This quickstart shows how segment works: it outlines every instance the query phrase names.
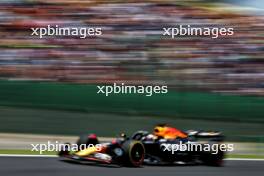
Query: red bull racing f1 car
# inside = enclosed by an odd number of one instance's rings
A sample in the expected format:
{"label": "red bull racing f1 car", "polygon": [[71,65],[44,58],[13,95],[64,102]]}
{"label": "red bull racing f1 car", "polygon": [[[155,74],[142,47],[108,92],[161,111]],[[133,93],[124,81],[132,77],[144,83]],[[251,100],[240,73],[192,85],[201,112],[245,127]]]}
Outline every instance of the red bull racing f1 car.
{"label": "red bull racing f1 car", "polygon": [[[185,132],[169,126],[167,125],[157,125],[151,133],[146,131],[138,131],[129,137],[123,134],[119,138],[107,143],[100,143],[95,135],[83,135],[78,139],[77,144],[79,146],[78,151],[71,152],[68,148],[65,148],[59,152],[59,156],[65,159],[69,159],[73,161],[82,162],[93,162],[103,164],[112,164],[131,167],[139,167],[144,164],[158,165],[167,164],[165,165],[178,164],[201,164],[215,166],[222,166],[224,155],[224,151],[219,149],[225,137],[219,132],[211,131],[198,131],[190,130]],[[191,145],[194,148],[190,148]]]}

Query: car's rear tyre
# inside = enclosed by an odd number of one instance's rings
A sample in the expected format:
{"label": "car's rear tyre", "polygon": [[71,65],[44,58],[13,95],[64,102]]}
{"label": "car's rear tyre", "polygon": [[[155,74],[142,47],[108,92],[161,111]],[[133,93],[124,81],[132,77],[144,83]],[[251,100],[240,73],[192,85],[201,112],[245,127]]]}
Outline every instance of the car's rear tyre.
{"label": "car's rear tyre", "polygon": [[224,154],[226,154],[222,151],[220,151],[216,154],[212,154],[212,153],[205,155],[203,161],[205,165],[219,167],[223,166],[224,162]]}
{"label": "car's rear tyre", "polygon": [[145,155],[145,150],[144,146],[140,141],[132,140],[128,140],[123,143],[122,148],[124,151],[124,157],[123,162],[125,166],[132,167],[140,167],[143,163]]}
{"label": "car's rear tyre", "polygon": [[211,166],[213,166],[220,167],[224,165],[224,152],[223,151],[219,151],[218,154],[212,156],[211,154]]}

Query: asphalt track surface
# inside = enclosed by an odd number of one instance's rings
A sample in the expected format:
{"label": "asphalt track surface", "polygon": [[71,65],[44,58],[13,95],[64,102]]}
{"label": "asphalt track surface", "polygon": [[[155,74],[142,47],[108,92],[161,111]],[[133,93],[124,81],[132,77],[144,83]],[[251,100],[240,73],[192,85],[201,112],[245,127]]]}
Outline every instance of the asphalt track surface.
{"label": "asphalt track surface", "polygon": [[3,176],[58,176],[135,176],[139,175],[144,176],[187,176],[230,176],[254,176],[263,175],[264,171],[264,161],[225,161],[225,167],[192,166],[145,166],[141,168],[112,167],[82,164],[78,164],[70,163],[59,161],[59,158],[47,158],[25,157],[0,157],[0,175]]}

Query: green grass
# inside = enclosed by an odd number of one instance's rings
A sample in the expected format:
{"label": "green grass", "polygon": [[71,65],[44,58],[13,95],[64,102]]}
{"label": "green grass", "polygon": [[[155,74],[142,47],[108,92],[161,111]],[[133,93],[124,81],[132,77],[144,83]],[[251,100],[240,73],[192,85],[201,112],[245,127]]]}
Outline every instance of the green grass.
{"label": "green grass", "polygon": [[253,159],[264,159],[264,155],[255,155],[241,154],[229,154],[228,153],[227,158],[238,158]]}
{"label": "green grass", "polygon": [[17,150],[16,148],[16,150],[4,149],[0,149],[0,154],[19,154],[23,155],[21,154],[26,155],[55,155],[58,153],[54,151],[51,152],[47,151],[42,152],[42,154],[41,154],[37,151],[25,150],[21,149]]}

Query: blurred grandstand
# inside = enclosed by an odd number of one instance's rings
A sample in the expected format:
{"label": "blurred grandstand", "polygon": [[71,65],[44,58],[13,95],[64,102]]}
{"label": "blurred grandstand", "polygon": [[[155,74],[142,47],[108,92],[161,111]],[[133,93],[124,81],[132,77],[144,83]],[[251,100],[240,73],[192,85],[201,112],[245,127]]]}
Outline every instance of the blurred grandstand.
{"label": "blurred grandstand", "polygon": [[[264,73],[263,69],[264,65],[263,59],[264,53],[264,17],[260,15],[254,15],[240,8],[234,8],[236,12],[229,9],[226,4],[217,7],[212,4],[193,1],[146,0],[141,2],[135,1],[98,1],[45,0],[21,1],[0,1],[0,79],[19,80],[36,80],[81,83],[101,83],[124,82],[134,84],[165,84],[174,89],[182,90],[209,91],[231,93],[243,95],[264,95]],[[216,26],[235,27],[235,36],[213,39],[206,37],[184,37],[173,39],[162,37],[162,27],[170,27],[179,24],[189,24],[201,26]],[[53,25],[81,27],[98,26],[103,28],[103,33],[101,37],[81,39],[77,37],[47,37],[39,39],[31,35],[30,27],[45,27],[49,24]]]}

